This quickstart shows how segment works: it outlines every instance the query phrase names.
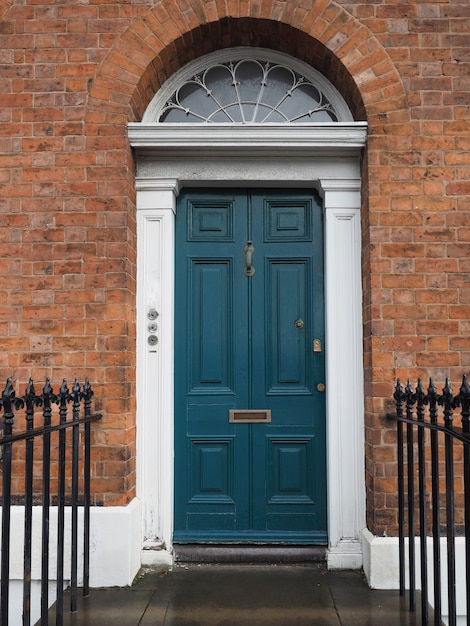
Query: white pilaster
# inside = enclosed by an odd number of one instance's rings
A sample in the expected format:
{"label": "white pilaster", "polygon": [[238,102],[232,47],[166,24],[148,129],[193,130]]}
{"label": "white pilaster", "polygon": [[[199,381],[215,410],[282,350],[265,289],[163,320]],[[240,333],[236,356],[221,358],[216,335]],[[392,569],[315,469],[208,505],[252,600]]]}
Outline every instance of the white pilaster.
{"label": "white pilaster", "polygon": [[[146,548],[171,548],[172,535],[173,487],[173,378],[174,262],[174,219],[179,189],[177,179],[155,179],[137,182],[138,275],[137,330],[138,352],[137,375],[138,396],[137,417],[137,443],[138,472],[137,495],[143,502],[143,541]],[[156,332],[149,331],[149,313],[152,309],[158,312]],[[151,335],[157,335],[157,345],[150,345],[148,340]]]}
{"label": "white pilaster", "polygon": [[361,531],[365,524],[363,390],[362,333],[361,261],[360,201],[360,181],[356,179],[320,179],[321,191],[324,201],[325,229],[325,277],[326,357],[327,403],[328,499],[329,539],[328,566],[333,569],[356,568],[362,565]]}

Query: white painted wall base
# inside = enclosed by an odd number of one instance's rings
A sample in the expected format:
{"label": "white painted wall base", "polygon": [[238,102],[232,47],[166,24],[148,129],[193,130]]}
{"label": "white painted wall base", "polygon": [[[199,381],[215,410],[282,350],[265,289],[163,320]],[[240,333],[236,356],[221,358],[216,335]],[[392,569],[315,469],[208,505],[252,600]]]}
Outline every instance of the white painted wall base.
{"label": "white painted wall base", "polygon": [[[142,528],[142,517],[141,502],[136,498],[126,507],[92,507],[90,517],[90,583],[91,587],[126,586],[132,583],[141,566]],[[15,505],[11,510],[10,580],[23,580],[24,522],[24,507]],[[32,580],[41,580],[41,506],[33,507],[32,560]],[[53,581],[56,577],[57,549],[57,507],[51,507],[50,530],[50,577]],[[70,547],[71,509],[67,507],[65,513],[65,551],[64,568],[65,578],[69,578],[70,566]],[[82,584],[82,547],[83,509],[79,508],[79,524],[78,585]]]}
{"label": "white painted wall base", "polygon": [[[369,530],[363,529],[363,567],[369,586],[375,589],[399,589],[399,562],[398,537],[376,537]],[[455,541],[456,567],[456,596],[457,602],[458,624],[466,624],[466,607],[465,541],[464,537],[457,537]],[[442,610],[444,622],[449,623],[445,618],[448,612],[447,593],[447,561],[446,538],[441,537],[441,568]],[[432,538],[427,539],[429,603],[433,606],[433,585]],[[419,537],[415,541],[416,559],[416,584],[418,590],[421,586],[420,573],[420,552]],[[408,579],[405,584],[408,588]],[[406,552],[408,548],[405,544]]]}
{"label": "white painted wall base", "polygon": [[122,586],[131,585],[141,566],[142,532],[142,504],[140,499],[136,498],[125,507],[92,507],[91,512],[90,587],[108,586]]}

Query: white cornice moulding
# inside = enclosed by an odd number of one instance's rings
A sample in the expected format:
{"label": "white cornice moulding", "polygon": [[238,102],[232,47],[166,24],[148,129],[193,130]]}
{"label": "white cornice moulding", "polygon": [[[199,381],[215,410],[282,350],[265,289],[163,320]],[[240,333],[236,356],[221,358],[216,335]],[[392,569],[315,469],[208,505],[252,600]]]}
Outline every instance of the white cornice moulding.
{"label": "white cornice moulding", "polygon": [[356,154],[365,146],[367,135],[367,122],[351,122],[324,124],[241,124],[237,125],[219,124],[168,124],[128,122],[128,135],[131,146],[141,154],[151,154],[157,156],[168,156],[186,154],[197,151],[198,156],[213,154],[245,156],[275,155],[272,151],[277,148],[282,149],[284,155],[290,151],[306,153],[314,151],[316,155],[339,154]]}
{"label": "white cornice moulding", "polygon": [[180,191],[180,185],[178,179],[158,179],[154,178],[142,179],[136,178],[135,184],[137,191],[170,191],[174,192],[177,197]]}

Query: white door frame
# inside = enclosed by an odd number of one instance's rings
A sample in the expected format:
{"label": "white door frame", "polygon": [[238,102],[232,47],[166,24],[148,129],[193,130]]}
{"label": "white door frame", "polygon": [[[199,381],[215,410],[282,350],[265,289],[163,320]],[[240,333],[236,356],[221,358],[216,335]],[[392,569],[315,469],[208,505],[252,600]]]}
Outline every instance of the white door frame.
{"label": "white door frame", "polygon": [[[154,549],[153,558],[171,553],[173,524],[173,419],[174,329],[174,219],[179,189],[185,185],[222,186],[307,187],[317,188],[323,198],[325,251],[326,384],[327,435],[328,563],[332,568],[357,568],[362,566],[361,536],[365,523],[362,327],[360,198],[360,151],[365,144],[367,127],[365,122],[273,126],[183,125],[131,123],[128,129],[131,146],[136,149],[137,169],[137,338],[137,495],[142,501],[144,547]],[[157,332],[149,332],[149,309],[158,311]],[[150,334],[157,334],[158,342],[154,347],[147,342]]]}

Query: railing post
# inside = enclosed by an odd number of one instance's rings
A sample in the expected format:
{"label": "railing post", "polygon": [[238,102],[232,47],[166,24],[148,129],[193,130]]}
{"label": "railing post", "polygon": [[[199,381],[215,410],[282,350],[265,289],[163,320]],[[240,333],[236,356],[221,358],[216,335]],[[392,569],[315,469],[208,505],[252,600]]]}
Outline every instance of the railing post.
{"label": "railing post", "polygon": [[398,448],[397,452],[398,472],[398,520],[399,542],[399,587],[401,596],[405,596],[405,524],[404,520],[405,500],[404,475],[404,451],[403,420],[403,403],[404,395],[399,378],[398,378],[396,385],[394,397],[396,403],[397,425],[397,444]]}
{"label": "railing post", "polygon": [[[83,596],[89,596],[89,574],[90,552],[90,506],[91,502],[90,489],[90,479],[91,469],[90,458],[91,436],[91,426],[90,422],[86,422],[84,426],[84,546],[83,579]],[[89,418],[91,414],[91,400],[93,396],[93,392],[88,378],[86,378],[83,390],[84,406],[84,417]]]}
{"label": "railing post", "polygon": [[[432,511],[433,560],[434,618],[434,622],[435,626],[441,626],[442,609],[441,594],[440,538],[440,502],[439,479],[439,456],[438,433],[437,429],[432,428],[430,433],[431,453]],[[434,426],[438,425],[438,397],[437,390],[433,383],[432,379],[430,379],[428,394],[430,424]]]}
{"label": "railing post", "polygon": [[51,435],[48,429],[51,425],[52,409],[52,403],[57,401],[57,397],[53,393],[49,380],[47,377],[41,398],[43,405],[43,424],[44,428],[43,443],[42,504],[42,550],[41,573],[41,626],[48,626],[49,592],[49,543],[50,535],[49,531],[50,519],[50,473],[51,451]]}
{"label": "railing post", "polygon": [[464,473],[464,509],[465,541],[466,583],[466,597],[467,619],[466,617],[467,626],[470,626],[470,386],[466,376],[464,375],[456,402],[461,408],[461,414],[462,432],[465,438],[463,449]]}
{"label": "railing post", "polygon": [[[11,503],[11,473],[12,451],[12,445],[10,442],[3,445],[3,468],[2,491],[3,502],[2,511],[2,539],[1,562],[1,585],[0,602],[1,606],[0,615],[1,619],[0,626],[8,626],[9,600],[9,577],[10,543]],[[11,378],[8,378],[6,386],[2,393],[2,397],[1,402],[3,410],[3,433],[4,437],[11,435],[14,421],[14,410],[15,392],[12,386]]]}
{"label": "railing post", "polygon": [[[63,622],[64,575],[64,522],[65,500],[65,481],[66,459],[66,429],[60,429],[59,434],[58,494],[58,538],[57,561],[56,612],[56,626],[62,626]],[[59,405],[59,421],[60,425],[65,425],[67,418],[67,404],[70,400],[69,390],[64,378],[58,397]]]}
{"label": "railing post", "polygon": [[425,391],[419,378],[416,390],[418,434],[418,483],[419,505],[420,558],[421,592],[421,604],[422,626],[427,626],[429,622],[428,613],[428,587],[427,564],[427,544],[426,533],[427,529],[426,490],[425,440],[424,437],[424,409],[426,401]]}
{"label": "railing post", "polygon": [[78,582],[77,578],[78,566],[78,484],[79,462],[79,427],[81,390],[77,379],[76,379],[71,393],[72,403],[72,419],[73,423],[72,430],[72,490],[71,513],[71,521],[72,525],[71,534],[71,581],[70,612],[77,612],[77,586]]}
{"label": "railing post", "polygon": [[33,495],[33,472],[34,450],[34,436],[31,435],[34,428],[34,409],[37,403],[37,399],[32,379],[30,378],[21,406],[26,405],[25,420],[26,418],[26,432],[31,434],[26,438],[25,480],[24,533],[23,590],[23,626],[30,626],[31,594],[32,543],[32,517]]}
{"label": "railing post", "polygon": [[411,422],[413,415],[413,409],[415,398],[409,379],[405,389],[406,403],[406,419],[410,420],[407,424],[407,479],[408,501],[408,531],[409,539],[408,543],[409,563],[409,594],[410,610],[414,612],[416,609],[416,572],[415,549],[415,526],[414,503],[415,488],[414,485],[414,439],[413,426]]}
{"label": "railing post", "polygon": [[453,393],[448,378],[446,382],[440,402],[444,407],[444,421],[446,430],[445,435],[445,469],[446,491],[446,525],[447,547],[447,567],[448,601],[449,626],[456,626],[456,589],[455,566],[455,533],[454,510],[454,468],[453,445],[453,439],[450,433],[452,432],[454,399]]}

